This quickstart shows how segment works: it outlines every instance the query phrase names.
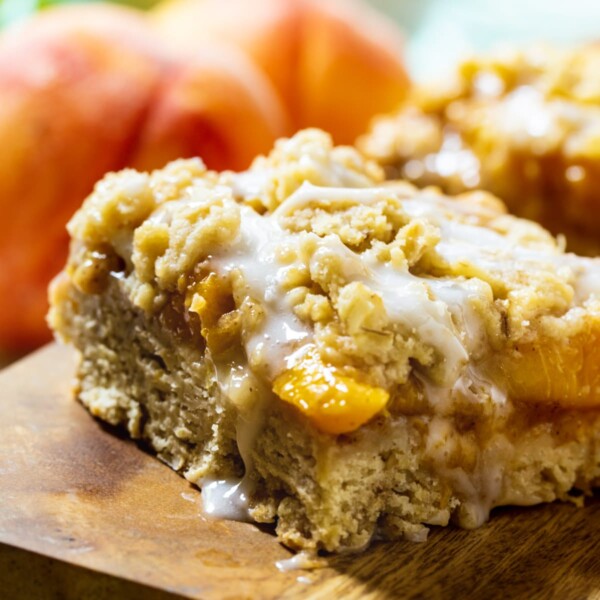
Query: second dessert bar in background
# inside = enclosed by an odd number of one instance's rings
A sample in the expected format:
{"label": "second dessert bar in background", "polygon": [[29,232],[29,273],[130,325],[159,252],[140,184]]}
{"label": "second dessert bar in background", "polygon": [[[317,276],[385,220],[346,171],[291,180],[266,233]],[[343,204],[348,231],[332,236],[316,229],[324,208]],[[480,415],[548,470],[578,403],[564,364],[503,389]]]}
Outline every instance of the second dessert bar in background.
{"label": "second dessert bar in background", "polygon": [[449,78],[431,85],[417,86],[395,114],[376,118],[370,132],[358,141],[359,148],[386,168],[388,178],[405,178],[420,186],[438,184],[446,193],[454,194],[477,188],[492,192],[504,200],[511,212],[540,222],[554,233],[567,235],[568,248],[587,254],[600,253],[600,108],[600,47],[595,44],[572,49],[561,49],[544,46],[505,50],[489,57],[478,57],[464,62]]}

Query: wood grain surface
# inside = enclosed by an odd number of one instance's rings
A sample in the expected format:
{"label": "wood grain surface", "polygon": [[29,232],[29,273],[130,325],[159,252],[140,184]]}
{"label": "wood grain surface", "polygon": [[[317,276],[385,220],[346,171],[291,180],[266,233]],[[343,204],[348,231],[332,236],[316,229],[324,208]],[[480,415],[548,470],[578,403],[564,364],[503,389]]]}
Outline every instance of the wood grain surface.
{"label": "wood grain surface", "polygon": [[363,554],[330,559],[328,567],[315,571],[278,572],[274,561],[291,556],[269,529],[243,523],[207,520],[200,511],[200,492],[142,449],[91,418],[69,394],[75,359],[69,350],[52,345],[5,370],[0,377],[0,598],[158,598],[177,597],[209,599],[340,598],[513,598],[600,599],[600,498],[590,498],[582,510],[566,504],[496,510],[490,522],[474,532],[452,528],[434,529],[426,543],[378,543]]}

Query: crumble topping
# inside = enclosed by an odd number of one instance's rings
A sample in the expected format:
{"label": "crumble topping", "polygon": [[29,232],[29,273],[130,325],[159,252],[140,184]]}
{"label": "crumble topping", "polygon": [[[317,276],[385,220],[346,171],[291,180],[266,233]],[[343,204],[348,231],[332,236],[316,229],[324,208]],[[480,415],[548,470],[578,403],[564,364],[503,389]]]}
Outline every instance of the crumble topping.
{"label": "crumble topping", "polygon": [[[246,173],[209,173],[198,160],[176,162],[149,175],[127,171],[105,178],[70,223],[69,231],[82,252],[71,254],[73,282],[86,293],[99,293],[99,285],[82,266],[82,256],[94,256],[97,263],[117,257],[125,266],[122,274],[133,302],[149,314],[175,313],[203,339],[218,370],[248,373],[264,382],[281,399],[294,405],[324,433],[351,432],[383,410],[406,409],[407,403],[435,413],[466,400],[479,407],[504,405],[506,391],[516,400],[593,405],[600,399],[600,379],[589,344],[598,342],[584,332],[600,330],[600,269],[598,261],[573,257],[540,226],[508,215],[502,203],[486,193],[475,192],[449,199],[433,188],[420,191],[403,182],[384,182],[381,170],[352,148],[334,148],[328,135],[313,129],[278,143],[271,156],[258,158]],[[540,378],[527,376],[533,370],[541,373],[569,339],[581,349],[580,370],[551,386]],[[222,383],[249,411],[257,398],[244,398],[243,386]]]}
{"label": "crumble topping", "polygon": [[320,186],[333,187],[367,188],[384,179],[384,172],[375,162],[366,160],[353,148],[345,146],[334,147],[331,137],[318,130],[314,129],[304,131],[290,139],[281,139],[276,142],[274,150],[267,156],[259,156],[248,171],[241,173],[223,173],[222,177],[225,183],[231,186],[237,197],[260,212],[273,211],[305,182]]}

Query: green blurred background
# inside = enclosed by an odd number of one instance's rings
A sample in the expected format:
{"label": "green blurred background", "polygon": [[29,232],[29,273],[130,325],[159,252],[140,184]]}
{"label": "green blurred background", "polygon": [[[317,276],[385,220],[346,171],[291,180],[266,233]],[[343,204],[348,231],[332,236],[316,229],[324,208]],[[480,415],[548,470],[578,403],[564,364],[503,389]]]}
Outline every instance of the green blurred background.
{"label": "green blurred background", "polygon": [[534,42],[550,42],[556,44],[572,44],[578,42],[600,40],[600,0],[371,0],[372,4],[394,16],[409,34],[407,61],[411,71],[417,79],[427,79],[440,76],[461,58],[475,51],[487,51],[494,47],[509,44],[520,44]]}
{"label": "green blurred background", "polygon": [[[98,0],[0,0],[0,27],[19,19],[39,9],[58,4],[69,4],[94,1]],[[112,0],[118,3],[143,8],[147,8],[157,3],[157,0]]]}
{"label": "green blurred background", "polygon": [[[557,43],[569,43],[585,40],[595,40],[600,38],[600,0],[445,0],[370,0],[371,4],[394,17],[407,33],[407,61],[414,78],[425,79],[440,76],[463,56],[474,51],[484,51],[500,44],[536,41],[547,41]],[[0,0],[0,27],[45,6],[95,0]],[[145,8],[157,3],[157,0],[112,0],[119,3]],[[252,0],[248,0],[248,8],[252,10]]]}

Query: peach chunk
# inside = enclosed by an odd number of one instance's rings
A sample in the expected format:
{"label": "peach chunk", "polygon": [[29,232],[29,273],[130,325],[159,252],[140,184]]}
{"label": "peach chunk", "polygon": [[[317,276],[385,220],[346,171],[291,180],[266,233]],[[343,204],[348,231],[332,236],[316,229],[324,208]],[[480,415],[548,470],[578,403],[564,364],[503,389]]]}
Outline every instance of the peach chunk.
{"label": "peach chunk", "polygon": [[213,355],[217,355],[228,351],[240,336],[240,327],[239,314],[236,308],[231,289],[231,285],[228,279],[220,277],[214,273],[211,273],[192,286],[187,291],[185,304],[189,311],[198,315],[201,325],[201,334]]}
{"label": "peach chunk", "polygon": [[574,334],[561,337],[540,336],[536,341],[518,344],[508,352],[494,358],[496,377],[502,381],[511,400],[543,404],[550,404],[564,408],[596,408],[600,406],[600,319],[594,321]]}
{"label": "peach chunk", "polygon": [[389,399],[389,393],[384,389],[360,382],[354,378],[344,374],[334,366],[324,364],[316,350],[310,350],[298,364],[279,375],[274,382],[273,391],[280,398],[300,410],[320,431],[330,434],[340,434],[352,432],[368,421],[385,407]]}

